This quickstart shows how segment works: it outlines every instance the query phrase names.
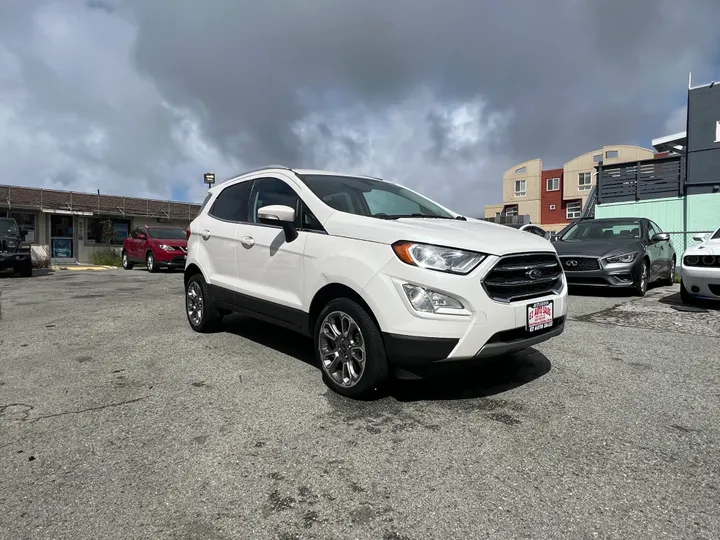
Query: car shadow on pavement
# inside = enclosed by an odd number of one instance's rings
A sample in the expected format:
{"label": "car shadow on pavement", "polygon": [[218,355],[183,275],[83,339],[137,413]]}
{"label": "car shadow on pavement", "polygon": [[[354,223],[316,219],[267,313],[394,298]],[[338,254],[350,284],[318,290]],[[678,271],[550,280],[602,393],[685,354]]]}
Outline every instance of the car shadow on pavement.
{"label": "car shadow on pavement", "polygon": [[[473,367],[462,367],[462,361],[455,366],[449,364],[420,380],[392,380],[384,391],[375,398],[391,397],[401,401],[475,399],[496,395],[529,383],[548,373],[551,369],[551,362],[547,357],[535,349],[531,348],[521,352],[485,361]],[[320,370],[314,356],[312,340],[295,332],[261,321],[241,315],[227,315],[224,320],[224,331],[246,339],[297,359]]]}
{"label": "car shadow on pavement", "polygon": [[[631,288],[619,287],[599,287],[576,285],[571,285],[569,288],[569,292],[570,296],[596,297],[619,298],[626,298],[635,296],[633,291]],[[656,282],[648,285],[648,292],[649,292],[664,286]]]}
{"label": "car shadow on pavement", "polygon": [[[33,268],[32,277],[36,277],[47,276],[55,273],[55,271],[51,269],[47,268]],[[0,271],[0,279],[7,279],[14,278],[21,279],[20,273],[13,273],[9,271]],[[27,277],[23,279],[28,279]]]}
{"label": "car shadow on pavement", "polygon": [[444,400],[455,400],[483,398],[500,394],[532,382],[549,373],[552,367],[550,360],[533,347],[517,353],[485,361],[476,366],[465,368],[459,366],[451,371],[438,371],[432,374],[427,374],[422,380],[394,380],[388,389],[388,394],[399,401]]}
{"label": "car shadow on pavement", "polygon": [[663,297],[658,300],[658,302],[672,307],[675,306],[682,310],[706,312],[707,311],[720,311],[720,302],[715,302],[699,299],[695,299],[691,305],[688,305],[682,302],[680,292],[677,292]]}

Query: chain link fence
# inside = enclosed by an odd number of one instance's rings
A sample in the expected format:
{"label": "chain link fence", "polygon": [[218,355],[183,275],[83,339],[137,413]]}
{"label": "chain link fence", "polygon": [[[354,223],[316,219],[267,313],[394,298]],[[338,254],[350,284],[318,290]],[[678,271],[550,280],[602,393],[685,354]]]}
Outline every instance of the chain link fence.
{"label": "chain link fence", "polygon": [[681,257],[685,250],[702,242],[693,238],[697,236],[701,236],[704,238],[711,234],[714,231],[704,231],[670,232],[666,231],[670,236],[670,240],[678,256],[678,265],[679,267]]}

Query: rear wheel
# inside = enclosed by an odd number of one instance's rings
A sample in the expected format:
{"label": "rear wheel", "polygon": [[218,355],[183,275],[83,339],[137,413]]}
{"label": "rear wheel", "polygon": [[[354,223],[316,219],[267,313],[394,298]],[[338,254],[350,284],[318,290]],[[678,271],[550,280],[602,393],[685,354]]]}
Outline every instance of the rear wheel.
{"label": "rear wheel", "polygon": [[673,256],[668,273],[668,277],[662,281],[662,285],[670,286],[675,283],[676,269],[676,258],[677,257]]}
{"label": "rear wheel", "polygon": [[186,315],[190,324],[191,328],[197,332],[206,333],[214,331],[218,329],[222,322],[222,317],[215,307],[212,296],[208,292],[208,287],[202,275],[198,273],[191,276],[186,285],[185,303],[186,309]]}
{"label": "rear wheel", "polygon": [[134,265],[133,264],[129,259],[127,252],[123,252],[122,255],[122,267],[126,270],[132,270]]}
{"label": "rear wheel", "polygon": [[156,261],[154,255],[152,251],[149,251],[146,256],[146,264],[148,272],[152,273],[157,272],[157,266]]}
{"label": "rear wheel", "polygon": [[356,399],[371,397],[388,379],[388,369],[384,345],[380,332],[375,322],[365,309],[357,303],[345,298],[339,298],[328,303],[320,313],[315,328],[315,350],[325,384],[339,394]]}
{"label": "rear wheel", "polygon": [[642,261],[642,265],[634,286],[634,291],[635,295],[643,297],[646,293],[648,289],[649,275],[649,265],[647,260]]}

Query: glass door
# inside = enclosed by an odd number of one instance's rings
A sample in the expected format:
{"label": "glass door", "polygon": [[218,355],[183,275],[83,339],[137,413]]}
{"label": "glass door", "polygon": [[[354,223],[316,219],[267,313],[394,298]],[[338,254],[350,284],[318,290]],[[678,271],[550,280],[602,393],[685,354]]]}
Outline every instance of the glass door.
{"label": "glass door", "polygon": [[59,258],[68,259],[73,258],[73,216],[51,214],[50,218],[51,234],[51,244],[52,258]]}

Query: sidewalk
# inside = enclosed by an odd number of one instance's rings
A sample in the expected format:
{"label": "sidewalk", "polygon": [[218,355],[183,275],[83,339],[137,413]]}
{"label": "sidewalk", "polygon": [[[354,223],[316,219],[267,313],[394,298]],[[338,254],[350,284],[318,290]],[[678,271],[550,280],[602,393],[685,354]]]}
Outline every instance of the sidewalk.
{"label": "sidewalk", "polygon": [[91,271],[114,270],[120,267],[109,266],[105,266],[88,264],[69,264],[65,265],[53,265],[49,268],[54,271],[64,270],[79,271]]}

